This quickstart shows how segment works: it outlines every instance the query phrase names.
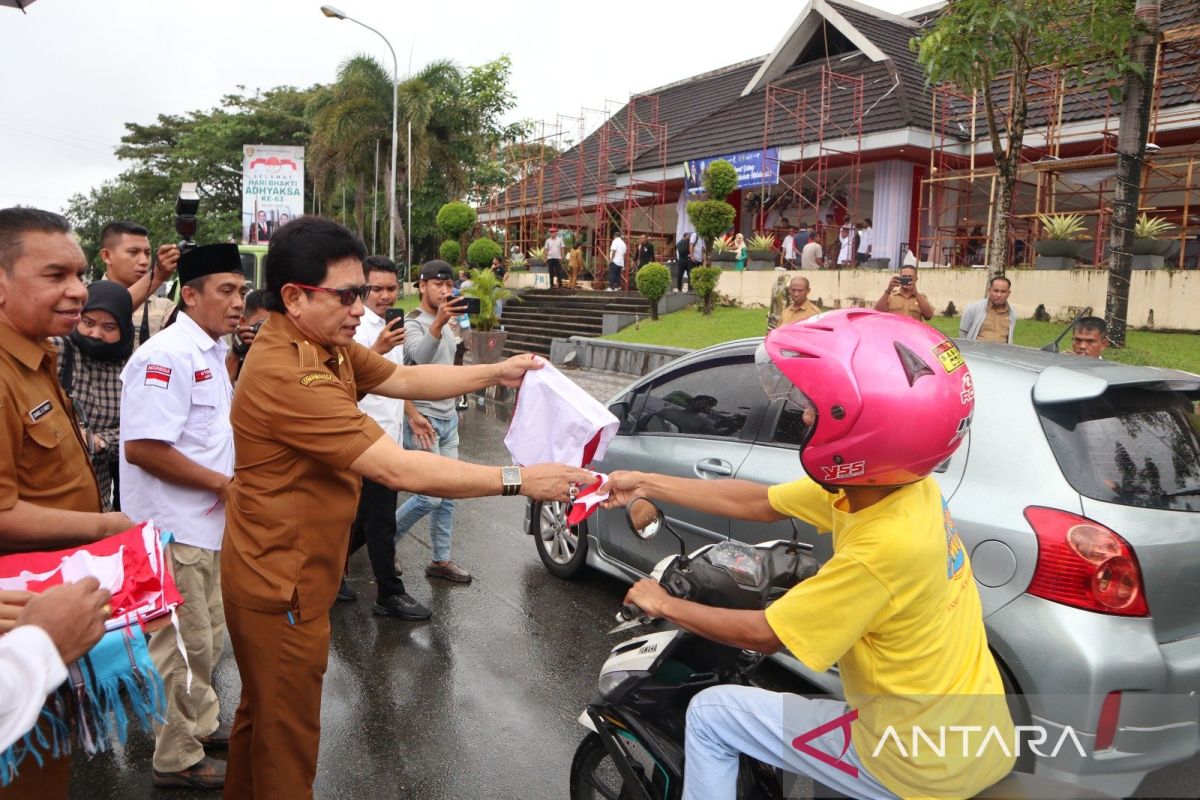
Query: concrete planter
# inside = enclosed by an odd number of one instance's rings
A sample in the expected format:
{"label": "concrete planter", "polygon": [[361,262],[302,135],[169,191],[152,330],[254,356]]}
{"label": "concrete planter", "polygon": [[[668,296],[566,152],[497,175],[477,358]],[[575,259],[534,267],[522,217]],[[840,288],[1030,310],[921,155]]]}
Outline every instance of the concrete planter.
{"label": "concrete planter", "polygon": [[1038,240],[1033,244],[1038,255],[1053,258],[1073,258],[1078,254],[1081,248],[1081,244],[1085,244],[1090,247],[1092,242],[1083,240]]}
{"label": "concrete planter", "polygon": [[540,272],[544,273],[548,271],[548,267],[546,262],[542,260],[532,260],[528,262],[529,268],[531,272]]}
{"label": "concrete planter", "polygon": [[1165,256],[1174,244],[1174,240],[1168,239],[1134,239],[1132,245],[1131,251],[1134,256]]}
{"label": "concrete planter", "polygon": [[713,252],[710,256],[710,261],[715,262],[732,263],[736,262],[736,257],[734,253],[730,252]]}
{"label": "concrete planter", "polygon": [[762,250],[750,249],[748,252],[748,256],[751,261],[769,261],[773,263],[775,260],[775,253],[771,250]]}
{"label": "concrete planter", "polygon": [[464,340],[467,350],[471,352],[476,363],[483,364],[497,363],[502,360],[502,355],[507,337],[507,331],[480,331],[472,329],[464,332]]}

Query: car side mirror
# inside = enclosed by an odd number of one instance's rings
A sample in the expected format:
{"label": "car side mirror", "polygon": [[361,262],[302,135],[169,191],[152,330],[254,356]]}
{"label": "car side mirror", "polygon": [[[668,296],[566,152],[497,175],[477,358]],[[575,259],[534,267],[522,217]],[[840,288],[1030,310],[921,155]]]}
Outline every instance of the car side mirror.
{"label": "car side mirror", "polygon": [[662,527],[663,521],[663,513],[651,500],[640,498],[635,500],[626,507],[626,514],[630,527],[638,538],[644,541],[654,538]]}

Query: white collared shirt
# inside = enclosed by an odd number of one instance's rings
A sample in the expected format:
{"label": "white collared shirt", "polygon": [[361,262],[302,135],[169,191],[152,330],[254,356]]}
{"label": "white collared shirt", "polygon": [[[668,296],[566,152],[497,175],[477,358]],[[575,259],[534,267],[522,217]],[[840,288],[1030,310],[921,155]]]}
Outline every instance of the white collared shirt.
{"label": "white collared shirt", "polygon": [[147,340],[131,357],[121,374],[120,482],[122,511],[138,522],[151,520],[184,544],[219,551],[224,533],[225,511],[213,492],[168,483],[125,461],[125,450],[127,441],[154,440],[166,442],[191,461],[231,477],[235,460],[230,416],[232,389],[225,363],[228,348],[224,341],[213,339],[182,311],[174,324]]}
{"label": "white collared shirt", "polygon": [[68,671],[47,632],[36,625],[19,625],[0,638],[0,749],[5,749],[25,735],[37,723],[47,695],[68,679]]}
{"label": "white collared shirt", "polygon": [[[374,394],[365,394],[359,403],[359,408],[381,426],[387,435],[399,444],[402,440],[403,400]],[[368,308],[364,308],[364,313],[354,336],[354,340],[368,349],[375,343],[386,324],[385,320]],[[383,356],[398,365],[403,364],[403,346],[397,346]]]}

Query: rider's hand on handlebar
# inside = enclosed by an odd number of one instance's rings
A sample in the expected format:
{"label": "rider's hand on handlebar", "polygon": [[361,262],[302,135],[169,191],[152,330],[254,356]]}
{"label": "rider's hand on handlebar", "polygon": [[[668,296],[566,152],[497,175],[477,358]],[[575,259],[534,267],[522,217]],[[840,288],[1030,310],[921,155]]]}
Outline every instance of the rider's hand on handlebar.
{"label": "rider's hand on handlebar", "polygon": [[663,606],[670,596],[663,586],[656,581],[648,579],[641,579],[630,588],[625,596],[624,603],[636,605],[642,611],[644,615],[653,618],[662,618]]}

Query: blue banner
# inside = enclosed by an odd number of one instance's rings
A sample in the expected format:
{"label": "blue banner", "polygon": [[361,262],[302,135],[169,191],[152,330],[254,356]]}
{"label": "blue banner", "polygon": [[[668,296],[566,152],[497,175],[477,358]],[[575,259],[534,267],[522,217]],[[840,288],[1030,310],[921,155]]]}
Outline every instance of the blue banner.
{"label": "blue banner", "polygon": [[691,160],[684,163],[685,186],[688,194],[697,194],[703,192],[703,177],[709,165],[714,161],[723,160],[727,161],[735,167],[738,177],[737,189],[777,184],[779,180],[778,165],[778,147],[771,147],[764,150],[755,150]]}

